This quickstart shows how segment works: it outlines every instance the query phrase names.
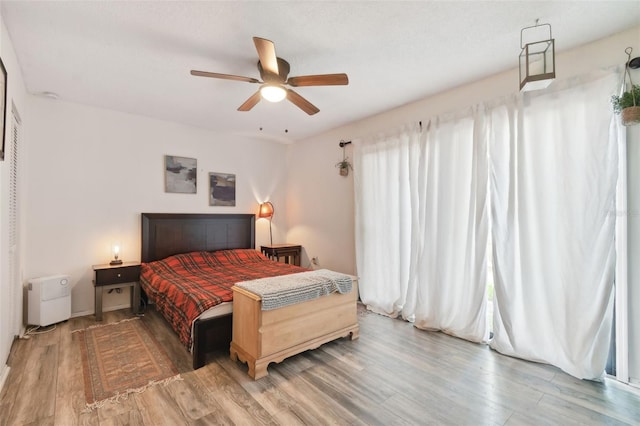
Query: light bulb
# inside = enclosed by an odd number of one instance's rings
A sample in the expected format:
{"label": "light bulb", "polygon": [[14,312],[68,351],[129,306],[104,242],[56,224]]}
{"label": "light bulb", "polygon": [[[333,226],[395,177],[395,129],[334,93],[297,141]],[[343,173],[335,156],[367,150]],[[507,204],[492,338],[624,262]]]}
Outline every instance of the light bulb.
{"label": "light bulb", "polygon": [[286,93],[285,89],[280,86],[276,85],[264,85],[260,90],[261,96],[266,100],[272,102],[280,102],[286,97]]}

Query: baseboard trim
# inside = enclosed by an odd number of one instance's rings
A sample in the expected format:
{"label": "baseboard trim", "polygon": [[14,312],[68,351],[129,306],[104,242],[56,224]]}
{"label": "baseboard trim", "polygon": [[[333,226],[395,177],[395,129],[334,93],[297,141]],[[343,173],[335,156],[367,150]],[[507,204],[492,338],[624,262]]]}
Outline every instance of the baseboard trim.
{"label": "baseboard trim", "polygon": [[[118,310],[123,309],[131,308],[130,303],[126,303],[128,304],[124,304],[107,307],[103,308],[103,313],[106,312]],[[88,311],[83,311],[72,313],[71,317],[73,318],[78,317],[90,315],[94,315],[96,311],[92,310],[86,310]]]}
{"label": "baseboard trim", "polygon": [[94,311],[92,310],[86,310],[88,311],[84,311],[76,312],[71,314],[71,318],[73,318],[85,316],[94,314]]}
{"label": "baseboard trim", "polygon": [[8,376],[9,372],[11,368],[7,365],[5,364],[0,371],[0,392],[1,392]]}

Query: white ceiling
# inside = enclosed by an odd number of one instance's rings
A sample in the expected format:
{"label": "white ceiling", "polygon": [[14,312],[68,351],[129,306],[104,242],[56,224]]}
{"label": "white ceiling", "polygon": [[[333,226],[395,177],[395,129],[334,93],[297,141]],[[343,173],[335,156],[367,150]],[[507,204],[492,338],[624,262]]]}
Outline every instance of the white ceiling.
{"label": "white ceiling", "polygon": [[[287,142],[299,140],[339,126],[517,66],[521,29],[536,23],[551,23],[557,51],[567,50],[640,24],[640,1],[394,1],[334,2],[318,1],[258,2],[106,1],[1,1],[1,13],[15,49],[27,89],[32,94],[55,92],[61,99],[215,130]],[[290,76],[346,72],[350,78],[349,86],[300,87],[295,90],[319,108],[319,113],[310,117],[289,102],[274,104],[262,101],[250,112],[235,111],[258,88],[255,84],[190,76],[191,69],[259,78],[253,35],[273,40],[278,55],[291,63]]]}

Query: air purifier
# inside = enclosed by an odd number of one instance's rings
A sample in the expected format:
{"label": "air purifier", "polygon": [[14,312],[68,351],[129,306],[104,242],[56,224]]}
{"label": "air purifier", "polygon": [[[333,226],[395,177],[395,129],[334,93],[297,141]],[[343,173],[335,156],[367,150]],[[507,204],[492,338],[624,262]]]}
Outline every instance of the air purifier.
{"label": "air purifier", "polygon": [[70,318],[71,314],[71,298],[70,277],[67,275],[57,275],[53,276],[31,279],[28,283],[28,324],[40,326],[45,326],[64,321]]}

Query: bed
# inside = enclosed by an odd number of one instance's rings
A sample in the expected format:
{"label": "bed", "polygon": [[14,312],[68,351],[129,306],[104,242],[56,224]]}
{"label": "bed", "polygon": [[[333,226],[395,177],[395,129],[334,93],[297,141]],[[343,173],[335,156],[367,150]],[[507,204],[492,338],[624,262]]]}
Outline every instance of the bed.
{"label": "bed", "polygon": [[[255,250],[255,216],[251,214],[172,214],[142,213],[141,270],[141,287],[145,294],[176,332],[181,341],[192,353],[194,369],[202,367],[210,353],[220,350],[229,350],[232,334],[232,287],[235,282],[265,277],[295,273],[306,269],[269,260]],[[201,262],[213,266],[232,264],[231,273],[225,284],[221,275],[214,277],[215,288],[209,292],[215,302],[203,304],[190,296],[197,289],[189,284],[182,284],[183,296],[179,297],[180,304],[190,304],[191,308],[186,309],[183,313],[169,308],[165,295],[180,289],[160,288],[158,283],[154,283],[149,272],[152,266],[161,269],[177,265],[191,274],[194,282],[199,279],[191,267],[192,263]],[[245,267],[239,265],[248,260],[252,264]],[[267,268],[263,270],[258,266],[262,260]],[[194,305],[197,314],[194,318]]]}
{"label": "bed", "polygon": [[230,350],[231,359],[245,361],[249,366],[249,375],[255,379],[266,376],[269,362],[280,362],[286,358],[340,337],[350,336],[352,340],[357,338],[359,329],[356,315],[357,283],[354,277],[327,270],[310,270],[293,265],[270,260],[254,248],[255,215],[251,214],[162,214],[142,213],[142,246],[140,284],[144,293],[177,334],[180,340],[192,353],[194,370],[205,365],[209,354],[219,350]]}

